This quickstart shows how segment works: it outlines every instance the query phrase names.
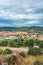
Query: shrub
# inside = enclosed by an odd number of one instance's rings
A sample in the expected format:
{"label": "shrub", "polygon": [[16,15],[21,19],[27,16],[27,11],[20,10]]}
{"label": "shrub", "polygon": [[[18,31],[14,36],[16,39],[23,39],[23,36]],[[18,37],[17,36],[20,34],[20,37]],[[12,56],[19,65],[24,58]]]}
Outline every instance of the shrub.
{"label": "shrub", "polygon": [[3,54],[11,54],[13,52],[9,49],[5,49],[3,52]]}
{"label": "shrub", "polygon": [[4,52],[2,51],[4,50],[0,49],[0,55]]}
{"label": "shrub", "polygon": [[36,61],[32,64],[35,65],[43,65],[43,62],[39,61]]}
{"label": "shrub", "polygon": [[41,49],[39,48],[32,48],[34,47],[30,48],[28,51],[28,54],[33,55],[40,55],[41,53]]}
{"label": "shrub", "polygon": [[42,40],[35,39],[34,41],[35,45],[39,45],[39,44],[41,41]]}
{"label": "shrub", "polygon": [[27,55],[24,54],[26,53],[22,51],[23,52],[21,52],[18,54],[24,57]]}
{"label": "shrub", "polygon": [[39,43],[39,47],[43,49],[43,41]]}

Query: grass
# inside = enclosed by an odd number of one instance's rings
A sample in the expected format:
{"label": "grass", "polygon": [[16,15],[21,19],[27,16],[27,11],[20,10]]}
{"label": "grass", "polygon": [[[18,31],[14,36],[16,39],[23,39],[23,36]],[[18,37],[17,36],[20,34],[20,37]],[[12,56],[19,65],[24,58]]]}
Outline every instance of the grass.
{"label": "grass", "polygon": [[43,55],[37,56],[27,55],[25,59],[23,64],[21,65],[33,65],[33,62],[38,60],[39,61],[43,62]]}
{"label": "grass", "polygon": [[[32,55],[28,55],[26,52],[24,52],[26,55],[23,62],[21,63],[21,60],[19,60],[19,65],[33,65],[33,63],[34,61],[37,61],[37,60],[43,62],[43,55],[33,56]],[[16,51],[13,51],[13,53],[12,54],[2,55],[3,57],[10,57],[11,55],[14,55],[15,53],[20,53]],[[1,56],[1,55],[0,55]],[[21,63],[21,64],[20,63]]]}

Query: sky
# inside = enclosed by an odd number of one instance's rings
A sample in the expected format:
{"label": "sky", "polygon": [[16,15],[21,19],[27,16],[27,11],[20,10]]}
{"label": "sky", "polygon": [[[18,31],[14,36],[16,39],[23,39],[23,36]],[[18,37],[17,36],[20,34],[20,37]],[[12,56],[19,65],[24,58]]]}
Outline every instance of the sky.
{"label": "sky", "polygon": [[43,26],[43,0],[0,0],[0,27],[1,27],[5,26],[3,27],[9,26],[7,27],[11,26],[9,27],[15,27],[28,26],[28,27],[33,26]]}

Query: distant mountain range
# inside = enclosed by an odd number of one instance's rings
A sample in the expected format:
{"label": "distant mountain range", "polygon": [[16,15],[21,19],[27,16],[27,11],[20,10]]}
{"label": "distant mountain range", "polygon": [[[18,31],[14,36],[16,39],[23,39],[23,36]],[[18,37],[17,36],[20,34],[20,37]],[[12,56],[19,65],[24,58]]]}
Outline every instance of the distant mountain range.
{"label": "distant mountain range", "polygon": [[40,27],[35,26],[31,27],[0,27],[0,31],[22,31],[33,32],[43,33],[43,27]]}

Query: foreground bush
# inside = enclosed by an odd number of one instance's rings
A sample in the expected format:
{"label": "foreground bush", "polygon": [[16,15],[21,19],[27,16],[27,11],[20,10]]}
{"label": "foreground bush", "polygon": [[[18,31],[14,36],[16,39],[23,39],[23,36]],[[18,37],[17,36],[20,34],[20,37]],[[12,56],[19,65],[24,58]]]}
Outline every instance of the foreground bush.
{"label": "foreground bush", "polygon": [[43,41],[39,43],[39,47],[43,49]]}
{"label": "foreground bush", "polygon": [[9,49],[5,49],[3,52],[3,54],[11,54],[13,52]]}
{"label": "foreground bush", "polygon": [[24,57],[26,56],[25,51],[24,53],[23,51],[18,54]]}
{"label": "foreground bush", "polygon": [[43,65],[43,62],[39,61],[36,61],[32,64],[35,65]]}
{"label": "foreground bush", "polygon": [[33,55],[40,55],[41,53],[41,49],[39,48],[35,48],[31,47],[28,51],[28,54]]}
{"label": "foreground bush", "polygon": [[2,51],[4,50],[0,49],[0,55],[4,52]]}

